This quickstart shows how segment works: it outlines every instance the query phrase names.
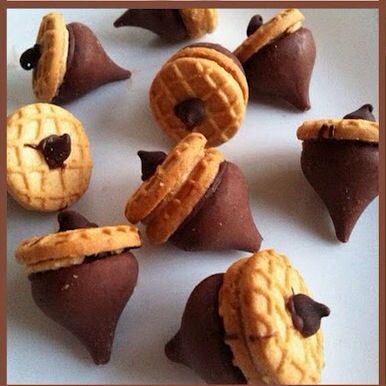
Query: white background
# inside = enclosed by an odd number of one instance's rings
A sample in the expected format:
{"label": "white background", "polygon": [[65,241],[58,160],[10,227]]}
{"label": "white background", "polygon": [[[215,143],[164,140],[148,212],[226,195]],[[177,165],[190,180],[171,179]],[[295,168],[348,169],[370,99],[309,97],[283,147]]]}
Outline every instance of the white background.
{"label": "white background", "polygon": [[[376,10],[315,10],[303,10],[306,17],[305,25],[313,31],[317,47],[317,58],[310,89],[312,108],[304,114],[263,99],[258,102],[250,102],[241,128],[235,137],[221,148],[226,158],[238,164],[244,172],[249,184],[251,206],[256,224],[264,238],[263,248],[273,248],[288,255],[292,263],[303,275],[316,299],[330,306],[332,314],[322,322],[325,339],[325,367],[321,376],[324,383],[377,383],[378,365],[378,200],[372,202],[358,222],[347,245],[336,240],[327,210],[303,177],[299,164],[301,144],[296,138],[296,129],[304,119],[342,116],[365,103],[373,103],[378,117],[378,16]],[[135,251],[140,265],[139,281],[133,296],[122,314],[117,330],[110,364],[95,367],[86,351],[72,335],[45,317],[33,303],[26,273],[13,260],[14,248],[21,239],[57,230],[56,215],[28,212],[8,198],[8,311],[8,383],[198,383],[202,381],[189,368],[168,361],[163,352],[165,343],[177,332],[187,297],[198,282],[211,274],[224,271],[234,259],[245,256],[245,252],[187,253],[168,245],[154,248],[144,237],[142,249]],[[90,140],[94,166],[90,187],[80,201],[73,206],[92,221],[101,224],[126,223],[123,213],[126,199],[140,181],[140,165],[136,150],[166,150],[170,145],[169,139],[157,128],[149,110],[147,92],[152,79],[162,63],[179,48],[188,43],[172,44],[161,43],[153,33],[135,28],[113,29],[112,24],[123,10],[67,10],[63,11],[67,22],[77,21],[84,22],[92,28],[110,55],[116,62],[132,71],[132,79],[105,86],[66,107],[83,122]],[[31,86],[31,73],[22,70],[18,65],[19,54],[33,45],[41,16],[48,10],[9,10],[7,31],[8,113],[17,107],[34,101]],[[237,10],[219,10],[219,24],[215,32],[201,40],[218,42],[233,51],[243,38],[248,21],[257,11],[249,9]],[[259,10],[266,20],[275,10]]]}

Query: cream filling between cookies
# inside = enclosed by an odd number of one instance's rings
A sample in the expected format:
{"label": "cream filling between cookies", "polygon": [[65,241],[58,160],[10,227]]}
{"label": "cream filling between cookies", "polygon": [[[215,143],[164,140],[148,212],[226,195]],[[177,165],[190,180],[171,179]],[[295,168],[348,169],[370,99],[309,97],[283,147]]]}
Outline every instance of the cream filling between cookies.
{"label": "cream filling between cookies", "polygon": [[[83,263],[87,257],[91,256],[93,255],[84,255],[82,256],[65,256],[61,258],[57,259],[50,259],[42,261],[32,264],[28,264],[26,268],[28,273],[32,273],[48,271],[56,270],[74,265],[79,265]],[[102,251],[98,253],[108,253],[108,256],[118,255],[124,252],[126,248],[121,248],[116,250],[110,251]]]}

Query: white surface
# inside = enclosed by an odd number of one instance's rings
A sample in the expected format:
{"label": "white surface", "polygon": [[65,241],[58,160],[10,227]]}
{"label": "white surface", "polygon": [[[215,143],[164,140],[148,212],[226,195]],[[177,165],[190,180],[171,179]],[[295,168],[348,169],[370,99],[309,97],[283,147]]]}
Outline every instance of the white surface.
{"label": "white surface", "polygon": [[[378,246],[377,200],[370,205],[359,220],[347,245],[336,241],[327,210],[302,175],[299,163],[301,146],[295,135],[296,127],[307,118],[342,116],[365,103],[373,103],[378,115],[378,18],[376,10],[304,10],[307,25],[313,32],[317,47],[317,59],[311,84],[312,109],[304,114],[264,102],[250,103],[241,129],[231,141],[221,147],[227,159],[236,162],[244,171],[250,187],[250,201],[256,223],[264,239],[263,248],[272,247],[288,255],[293,264],[303,275],[315,298],[330,306],[332,314],[322,322],[325,339],[325,367],[321,376],[324,383],[377,383],[378,365]],[[21,239],[56,230],[56,215],[33,213],[21,209],[12,199],[8,200],[8,383],[198,383],[202,381],[189,368],[168,361],[163,352],[165,344],[177,331],[188,295],[199,281],[211,274],[223,271],[233,260],[247,254],[243,252],[213,253],[186,253],[168,245],[154,248],[145,238],[143,248],[134,252],[141,265],[138,285],[119,322],[110,363],[104,366],[95,367],[86,351],[72,335],[46,318],[33,303],[24,270],[13,261],[13,250]],[[65,107],[82,121],[90,139],[94,162],[93,176],[87,193],[73,207],[93,221],[102,224],[126,223],[123,210],[127,197],[140,181],[140,164],[135,152],[140,149],[167,149],[170,143],[154,122],[148,107],[147,93],[151,80],[162,63],[184,43],[172,45],[163,44],[149,32],[138,29],[113,29],[112,23],[122,10],[68,10],[63,11],[66,21],[83,21],[93,29],[112,58],[119,64],[132,70],[132,79],[106,86]],[[31,74],[22,70],[17,64],[20,54],[33,44],[40,17],[46,10],[16,10],[8,10],[8,111],[34,100],[31,89]],[[246,26],[254,10],[228,10],[219,10],[219,25],[214,34],[206,36],[204,40],[220,43],[232,50],[244,39]],[[259,10],[266,20],[274,10]]]}

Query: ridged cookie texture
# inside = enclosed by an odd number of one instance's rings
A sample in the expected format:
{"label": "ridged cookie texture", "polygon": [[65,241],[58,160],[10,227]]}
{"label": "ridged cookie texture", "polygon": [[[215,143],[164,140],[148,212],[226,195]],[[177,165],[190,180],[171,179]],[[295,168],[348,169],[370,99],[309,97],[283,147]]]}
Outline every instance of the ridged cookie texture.
{"label": "ridged cookie texture", "polygon": [[[26,209],[45,211],[54,211],[70,206],[80,198],[88,188],[91,175],[92,163],[88,139],[80,121],[69,112],[62,108],[51,104],[38,103],[24,106],[11,113],[7,118],[7,187],[8,191],[16,201]],[[71,152],[62,167],[50,168],[42,154],[30,145],[36,146],[44,139],[53,135],[59,136],[68,135],[71,140]]]}
{"label": "ridged cookie texture", "polygon": [[[169,240],[181,249],[194,251],[205,250],[237,249],[255,251],[259,249],[262,239],[256,227],[249,207],[247,185],[240,169],[235,165],[225,160],[222,154],[216,148],[206,148],[207,140],[201,133],[191,133],[175,145],[168,153],[139,151],[142,164],[142,183],[128,199],[125,209],[125,217],[132,223],[143,222],[146,226],[146,232],[149,239],[156,244],[164,243]],[[233,225],[237,231],[232,230]]]}
{"label": "ridged cookie texture", "polygon": [[225,341],[232,349],[235,364],[242,370],[249,383],[261,382],[271,384],[314,384],[319,382],[321,370],[324,364],[323,359],[323,343],[322,334],[320,330],[310,337],[306,338],[295,328],[287,304],[292,295],[299,293],[309,296],[309,292],[301,276],[290,264],[287,257],[272,250],[265,250],[256,253],[250,257],[236,261],[225,273],[223,285],[220,291],[219,304],[219,312],[224,321],[225,335]]}
{"label": "ridged cookie texture", "polygon": [[[227,141],[235,135],[239,128],[243,119],[248,99],[248,86],[241,65],[233,54],[219,45],[204,43],[186,47],[179,51],[166,62],[153,80],[149,93],[150,105],[155,119],[162,129],[175,141],[179,140],[192,132],[202,133],[208,140],[207,146],[217,146]],[[188,103],[194,99],[195,103]],[[183,112],[179,112],[181,105]]]}

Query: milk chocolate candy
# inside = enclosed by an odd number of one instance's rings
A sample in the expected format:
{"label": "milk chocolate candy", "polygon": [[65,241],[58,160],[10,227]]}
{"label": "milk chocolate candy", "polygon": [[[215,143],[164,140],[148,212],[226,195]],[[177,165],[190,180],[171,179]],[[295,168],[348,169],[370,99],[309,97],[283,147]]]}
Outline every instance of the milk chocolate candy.
{"label": "milk chocolate candy", "polygon": [[[308,181],[324,202],[327,207],[334,225],[337,238],[342,242],[347,242],[357,221],[364,210],[378,194],[378,165],[379,161],[378,128],[377,123],[361,119],[356,120],[350,119],[343,119],[342,121],[336,120],[331,124],[319,124],[319,134],[312,138],[304,139],[301,160],[301,166],[304,174]],[[345,127],[351,126],[344,131]]]}
{"label": "milk chocolate candy", "polygon": [[195,207],[192,212],[171,237],[170,241],[180,248],[188,251],[211,250],[242,250],[252,252],[260,249],[262,238],[255,225],[249,206],[247,185],[244,177],[238,166],[230,162],[224,161],[216,178],[204,196]]}
{"label": "milk chocolate candy", "polygon": [[308,29],[301,27],[304,17],[298,9],[285,9],[263,24],[261,16],[256,15],[251,18],[247,30],[248,37],[234,52],[241,62],[244,68],[250,90],[252,95],[268,95],[283,100],[301,111],[310,109],[309,86],[316,55],[316,48],[312,33]]}
{"label": "milk chocolate candy", "polygon": [[60,14],[50,13],[43,18],[36,43],[33,48],[24,52],[20,59],[21,66],[27,70],[33,69],[33,86],[36,97],[41,101],[61,104],[69,102],[106,83],[126,79],[131,76],[130,71],[122,68],[112,61],[91,29],[84,24],[75,22],[65,25],[63,18]]}
{"label": "milk chocolate candy", "polygon": [[117,28],[125,26],[129,26],[140,27],[151,31],[160,36],[161,38],[169,40],[183,40],[188,39],[189,36],[186,28],[178,9],[129,9],[115,21],[113,25]]}
{"label": "milk chocolate candy", "polygon": [[301,28],[294,33],[285,34],[259,50],[249,59],[243,64],[248,82],[252,93],[259,94],[266,94],[280,98],[300,110],[308,110],[311,106],[309,96],[309,86],[316,55],[315,43],[311,31],[305,28]]}
{"label": "milk chocolate candy", "polygon": [[[212,250],[234,250],[257,251],[260,247],[262,238],[255,225],[249,206],[247,185],[241,170],[234,164],[224,160],[219,167],[219,171],[205,193],[195,205],[190,213],[169,237],[170,242],[182,249],[189,251]],[[139,152],[142,163],[142,179],[148,181],[151,176],[164,159],[166,153],[158,152],[144,152]],[[150,215],[150,225],[153,217]]]}
{"label": "milk chocolate candy", "polygon": [[198,37],[213,31],[216,26],[217,20],[217,15],[216,10],[207,8],[196,9],[190,8],[184,9],[129,9],[114,22],[114,26],[117,28],[125,26],[138,27],[151,31],[158,35],[162,39],[170,41],[181,41]]}
{"label": "milk chocolate candy", "polygon": [[165,352],[168,358],[175,362],[183,364],[189,367],[193,370],[208,384],[245,384],[246,380],[240,370],[232,364],[232,353],[229,347],[224,343],[225,335],[224,328],[222,320],[218,313],[218,294],[223,281],[223,274],[216,274],[207,278],[197,285],[191,294],[186,305],[182,318],[180,329],[176,335],[165,347]]}
{"label": "milk chocolate candy", "polygon": [[[35,302],[45,315],[68,330],[82,342],[96,364],[105,364],[110,360],[115,331],[119,318],[134,290],[138,275],[138,264],[134,255],[129,252],[130,248],[139,246],[140,242],[137,230],[133,226],[99,227],[74,211],[62,211],[58,217],[60,228],[58,233],[23,241],[15,252],[16,258],[26,264],[30,272],[29,279],[31,283],[32,295]],[[42,261],[35,261],[40,249]],[[74,247],[73,258],[67,257],[71,252],[71,247]],[[81,251],[91,254],[79,257]],[[48,253],[55,255],[51,261]]]}

